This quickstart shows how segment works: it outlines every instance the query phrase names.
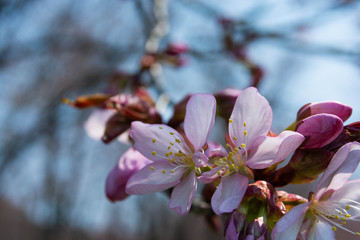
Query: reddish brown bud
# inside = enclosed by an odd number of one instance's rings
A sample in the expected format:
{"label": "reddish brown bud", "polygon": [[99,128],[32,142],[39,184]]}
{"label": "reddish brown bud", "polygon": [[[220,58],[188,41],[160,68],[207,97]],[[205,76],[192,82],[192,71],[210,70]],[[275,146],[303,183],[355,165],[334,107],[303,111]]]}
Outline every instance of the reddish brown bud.
{"label": "reddish brown bud", "polygon": [[72,101],[66,98],[62,99],[62,102],[66,104],[70,105],[77,108],[98,107],[103,105],[105,101],[109,99],[110,97],[109,95],[105,94],[98,93],[96,94],[90,95],[80,96],[75,99],[75,101]]}

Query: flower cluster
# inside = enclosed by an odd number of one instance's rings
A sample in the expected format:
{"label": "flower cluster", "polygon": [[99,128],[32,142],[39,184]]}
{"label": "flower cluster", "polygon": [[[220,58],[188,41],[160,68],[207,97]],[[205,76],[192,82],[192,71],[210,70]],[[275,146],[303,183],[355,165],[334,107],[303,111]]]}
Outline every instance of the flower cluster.
{"label": "flower cluster", "polygon": [[[191,209],[196,195],[198,186],[203,188],[202,200],[208,203],[213,214],[227,216],[225,227],[225,239],[295,239],[335,239],[335,231],[342,229],[360,238],[360,195],[359,180],[349,180],[360,162],[360,122],[344,126],[352,111],[351,107],[335,102],[310,103],[302,107],[299,111],[295,122],[278,134],[271,132],[272,118],[272,110],[267,100],[259,94],[256,88],[251,87],[244,90],[226,90],[213,95],[207,94],[194,94],[175,108],[175,112],[170,125],[144,123],[144,121],[132,121],[129,134],[133,142],[133,148],[124,153],[118,164],[110,173],[106,182],[106,194],[111,201],[121,200],[130,195],[142,195],[171,189],[169,208],[182,215],[187,214]],[[215,122],[215,114],[228,119],[228,130],[224,137],[226,141],[226,146],[208,140]],[[288,184],[299,184],[311,182],[317,179],[322,173],[314,192],[310,192],[307,199],[295,194],[285,192],[277,189]],[[284,167],[278,166],[289,157],[289,161]]]}

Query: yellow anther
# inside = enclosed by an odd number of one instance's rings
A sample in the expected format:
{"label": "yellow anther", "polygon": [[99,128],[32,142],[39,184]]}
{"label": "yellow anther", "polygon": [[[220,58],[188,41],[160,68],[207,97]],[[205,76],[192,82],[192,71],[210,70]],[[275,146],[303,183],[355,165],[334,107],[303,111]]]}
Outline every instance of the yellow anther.
{"label": "yellow anther", "polygon": [[232,123],[234,121],[231,119],[229,119],[229,122]]}
{"label": "yellow anther", "polygon": [[156,151],[153,151],[152,154],[153,155],[155,156],[156,155]]}
{"label": "yellow anther", "polygon": [[245,148],[246,146],[247,145],[243,143],[239,146],[241,146],[241,148]]}
{"label": "yellow anther", "polygon": [[168,156],[171,154],[167,153],[165,155],[166,157],[170,157]]}
{"label": "yellow anther", "polygon": [[348,204],[346,207],[347,210],[350,210],[350,206]]}
{"label": "yellow anther", "polygon": [[337,219],[341,218],[337,215],[333,215],[332,214],[333,218]]}
{"label": "yellow anther", "polygon": [[340,215],[342,215],[342,212],[337,213]]}
{"label": "yellow anther", "polygon": [[334,225],[332,228],[333,231],[336,231],[337,229]]}
{"label": "yellow anther", "polygon": [[176,171],[172,169],[171,168],[170,172],[173,173]]}
{"label": "yellow anther", "polygon": [[172,155],[174,153],[170,151],[169,154],[170,155]]}
{"label": "yellow anther", "polygon": [[159,129],[163,129],[163,127],[159,126]]}
{"label": "yellow anther", "polygon": [[243,125],[244,125],[244,127],[246,127],[246,126],[247,125],[245,121]]}
{"label": "yellow anther", "polygon": [[169,132],[170,135],[174,135],[174,133],[173,132]]}
{"label": "yellow anther", "polygon": [[237,148],[236,146],[234,149],[235,152],[238,152],[239,150],[238,146]]}
{"label": "yellow anther", "polygon": [[162,173],[165,174],[166,173],[165,170],[162,170]]}
{"label": "yellow anther", "polygon": [[234,155],[234,153],[233,152],[229,152],[229,154],[228,154],[230,157]]}
{"label": "yellow anther", "polygon": [[174,143],[170,142],[170,145],[174,145]]}
{"label": "yellow anther", "polygon": [[347,223],[345,221],[341,223],[344,225]]}
{"label": "yellow anther", "polygon": [[226,148],[229,148],[230,146],[227,142],[226,144]]}
{"label": "yellow anther", "polygon": [[248,134],[246,130],[244,130],[244,135],[246,136]]}
{"label": "yellow anther", "polygon": [[170,150],[171,146],[168,146],[168,150]]}
{"label": "yellow anther", "polygon": [[217,174],[220,176],[221,174],[220,170],[216,172],[218,173]]}
{"label": "yellow anther", "polygon": [[155,143],[156,141],[156,139],[153,139],[152,142]]}
{"label": "yellow anther", "polygon": [[346,221],[348,219],[344,217],[339,218],[344,221]]}
{"label": "yellow anther", "polygon": [[155,168],[154,167],[150,167],[151,170],[155,170]]}
{"label": "yellow anther", "polygon": [[346,218],[350,218],[352,216],[350,214],[346,214],[345,216]]}
{"label": "yellow anther", "polygon": [[237,137],[234,136],[233,139],[236,140],[237,140]]}
{"label": "yellow anther", "polygon": [[176,139],[174,140],[178,143],[182,142],[178,139]]}
{"label": "yellow anther", "polygon": [[360,236],[360,233],[359,232],[355,232],[356,235],[359,236]]}
{"label": "yellow anther", "polygon": [[175,162],[175,158],[172,158],[171,161],[174,162]]}

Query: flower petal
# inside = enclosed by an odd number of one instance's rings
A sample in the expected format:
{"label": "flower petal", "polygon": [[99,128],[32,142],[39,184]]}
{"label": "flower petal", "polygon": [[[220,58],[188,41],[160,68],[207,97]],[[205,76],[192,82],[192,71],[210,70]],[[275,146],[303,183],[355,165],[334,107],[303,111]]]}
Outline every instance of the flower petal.
{"label": "flower petal", "polygon": [[310,232],[308,239],[311,240],[335,240],[335,232],[333,231],[331,226],[327,223],[320,221],[319,222],[315,221],[314,222]]}
{"label": "flower petal", "polygon": [[[251,144],[257,137],[267,135],[270,129],[272,122],[272,111],[270,106],[267,100],[262,96],[258,93],[257,89],[253,87],[249,87],[240,93],[237,99],[232,113],[229,122],[229,134],[235,146],[239,146],[244,143],[250,147],[251,147]],[[245,129],[247,131],[244,133]]]}
{"label": "flower petal", "polygon": [[185,134],[194,147],[195,151],[201,149],[205,144],[208,138],[213,127],[215,121],[216,101],[213,95],[207,94],[193,94],[189,100],[186,107],[186,112],[184,122],[184,128]]}
{"label": "flower petal", "polygon": [[174,153],[180,151],[186,154],[190,151],[182,137],[176,130],[172,128],[165,125],[159,124],[147,124],[138,121],[132,122],[130,133],[130,137],[134,140],[134,147],[146,157],[153,161],[164,160],[168,159],[165,154],[171,151]]}
{"label": "flower petal", "polygon": [[219,215],[223,213],[232,211],[238,207],[246,191],[249,181],[247,177],[237,173],[233,174],[234,175],[223,177],[221,180],[221,182],[212,197],[211,202],[212,207],[215,213]]}
{"label": "flower petal", "polygon": [[184,179],[182,179],[180,183],[175,186],[171,195],[170,201],[168,206],[177,213],[181,215],[184,215],[188,213],[190,209],[192,202],[192,200],[196,192],[197,188],[197,181],[195,171],[191,171]]}
{"label": "flower petal", "polygon": [[207,164],[209,160],[207,156],[203,153],[199,151],[194,154],[193,155],[193,160],[194,164],[198,167],[203,167],[207,166]]}
{"label": "flower petal", "polygon": [[272,232],[272,239],[281,240],[296,240],[303,221],[306,213],[308,209],[308,205],[312,202],[307,202],[309,203],[304,203],[296,206],[293,208],[280,219],[276,224]]}
{"label": "flower petal", "polygon": [[340,202],[344,205],[355,205],[356,208],[350,207],[352,208],[347,209],[348,213],[353,217],[351,218],[358,218],[360,215],[359,202],[360,204],[360,188],[359,190],[360,183],[360,179],[355,179],[357,180],[352,180],[345,183],[342,187],[335,191],[334,192],[331,196],[328,201]]}
{"label": "flower petal", "polygon": [[246,165],[254,169],[261,169],[266,168],[281,161],[285,159],[294,151],[298,148],[305,138],[301,134],[291,131],[282,131],[279,136],[273,137],[263,136],[256,139],[253,144],[251,149],[251,153],[248,160],[246,161]]}
{"label": "flower petal", "polygon": [[125,152],[120,159],[118,163],[111,171],[108,175],[106,181],[105,190],[107,198],[111,201],[116,201],[125,199],[129,195],[125,193],[125,188],[128,180],[134,173],[148,164],[152,162],[146,158],[133,148],[131,148]]}
{"label": "flower petal", "polygon": [[224,167],[222,166],[217,166],[208,171],[201,174],[198,178],[200,182],[206,184],[210,183],[214,181],[218,178],[220,177],[220,175],[216,173]]}
{"label": "flower petal", "polygon": [[323,194],[329,190],[333,191],[338,189],[342,187],[345,183],[351,176],[356,169],[359,164],[360,158],[360,143],[356,142],[352,142],[346,144],[338,150],[330,162],[328,166],[318,183],[315,190],[316,194],[314,199],[319,199]]}
{"label": "flower petal", "polygon": [[230,218],[229,224],[227,226],[225,232],[225,240],[238,240],[239,234],[237,231],[237,228],[236,228],[233,215],[231,215]]}
{"label": "flower petal", "polygon": [[341,132],[343,128],[343,121],[338,117],[334,115],[328,114],[317,114],[312,116],[311,116],[302,120],[298,123],[296,127],[296,131],[300,133],[306,137],[305,144],[302,148],[320,148],[328,144],[334,140]]}
{"label": "flower petal", "polygon": [[300,109],[298,113],[297,120],[301,120],[310,116],[317,114],[324,113],[336,115],[344,121],[345,121],[349,118],[352,113],[352,109],[350,106],[343,104],[339,102],[332,101],[328,101],[326,102],[322,102],[310,103],[305,105]]}
{"label": "flower petal", "polygon": [[89,137],[95,140],[101,140],[104,134],[105,130],[106,123],[109,119],[110,117],[116,113],[117,112],[113,110],[103,109],[98,109],[94,111],[93,111],[89,117],[86,121],[84,125],[84,128]]}
{"label": "flower petal", "polygon": [[225,148],[220,144],[216,142],[212,141],[207,141],[208,147],[205,152],[205,155],[210,158],[213,157],[224,157],[228,154]]}
{"label": "flower petal", "polygon": [[[126,186],[126,193],[134,195],[141,195],[155,192],[164,190],[174,186],[179,182],[184,173],[186,169],[184,168],[177,168],[174,173],[170,171],[174,169],[174,165],[166,161],[158,161],[148,165],[140,170],[130,177]],[[165,173],[162,172],[165,171]]]}

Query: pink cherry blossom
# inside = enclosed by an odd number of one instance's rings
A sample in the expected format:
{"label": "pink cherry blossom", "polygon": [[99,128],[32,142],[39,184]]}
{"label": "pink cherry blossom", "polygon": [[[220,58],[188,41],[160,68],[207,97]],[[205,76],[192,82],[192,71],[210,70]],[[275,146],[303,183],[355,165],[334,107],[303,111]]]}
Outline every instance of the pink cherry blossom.
{"label": "pink cherry blossom", "polygon": [[106,181],[106,188],[105,186],[106,195],[110,201],[115,201],[124,200],[129,195],[125,192],[125,188],[128,180],[135,172],[152,162],[140,153],[133,148],[130,148],[123,154],[118,163],[111,171],[108,175]]}
{"label": "pink cherry blossom", "polygon": [[206,166],[208,159],[204,153],[203,147],[206,143],[213,126],[215,118],[216,102],[214,96],[207,94],[194,94],[189,100],[186,107],[186,113],[184,121],[184,125],[185,137],[172,128],[161,124],[145,124],[141,122],[133,122],[131,128],[130,135],[134,142],[134,147],[146,157],[154,162],[136,173],[130,178],[126,187],[127,194],[146,194],[164,190],[169,188],[174,187],[171,197],[169,207],[178,213],[184,215],[189,211],[193,198],[197,188],[197,182],[196,175],[200,173],[200,167]]}
{"label": "pink cherry blossom", "polygon": [[309,194],[309,202],[298,205],[285,214],[276,224],[272,232],[272,236],[273,240],[296,240],[298,235],[306,239],[315,240],[331,240],[336,238],[334,232],[338,229],[342,229],[356,235],[360,236],[359,230],[352,231],[346,227],[346,222],[353,221],[359,222],[360,210],[360,191],[359,189],[360,179],[348,181],[348,180],[356,169],[360,161],[360,143],[356,142],[352,142],[345,145],[339,149],[332,159],[327,169],[318,183],[315,189],[315,193]]}
{"label": "pink cherry blossom", "polygon": [[230,149],[228,156],[217,161],[216,167],[199,178],[203,183],[208,183],[221,176],[221,181],[214,194],[211,201],[212,207],[215,213],[219,214],[232,211],[238,207],[244,195],[249,182],[249,178],[253,178],[251,169],[264,169],[283,160],[288,156],[303,142],[304,138],[301,134],[291,131],[283,131],[278,136],[272,137],[268,136],[272,122],[272,110],[267,100],[259,94],[256,88],[251,87],[241,91],[237,99],[233,111],[229,120],[229,134],[227,147]]}

